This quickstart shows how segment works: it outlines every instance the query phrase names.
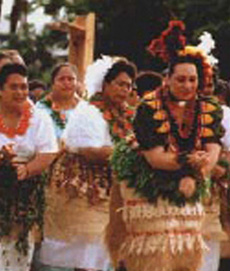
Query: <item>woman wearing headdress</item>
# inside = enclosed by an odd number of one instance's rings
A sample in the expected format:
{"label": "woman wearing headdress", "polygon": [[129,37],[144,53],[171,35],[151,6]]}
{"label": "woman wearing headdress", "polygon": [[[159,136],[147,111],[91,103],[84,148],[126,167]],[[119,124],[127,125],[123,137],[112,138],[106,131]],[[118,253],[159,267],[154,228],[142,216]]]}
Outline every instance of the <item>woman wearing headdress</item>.
{"label": "woman wearing headdress", "polygon": [[108,221],[109,212],[108,207],[112,177],[111,169],[108,164],[108,160],[113,148],[114,142],[125,136],[129,130],[133,111],[128,109],[126,100],[131,90],[135,75],[135,66],[130,62],[124,59],[103,56],[88,67],[86,74],[86,84],[90,99],[89,104],[82,110],[71,115],[62,137],[66,150],[58,164],[53,167],[50,181],[48,198],[49,206],[46,216],[45,237],[40,254],[41,259],[44,265],[41,270],[71,270],[107,270],[109,263],[109,258],[103,244],[103,230]]}
{"label": "woman wearing headdress", "polygon": [[201,229],[204,213],[201,198],[208,193],[210,182],[210,174],[219,157],[222,132],[220,124],[222,113],[221,109],[216,102],[208,98],[201,98],[198,94],[203,85],[209,63],[202,51],[192,46],[185,46],[186,41],[183,32],[185,28],[183,23],[179,21],[172,21],[159,39],[153,40],[149,48],[152,53],[161,57],[169,63],[169,72],[167,82],[168,89],[164,87],[147,95],[137,111],[134,121],[134,132],[118,144],[114,151],[112,159],[112,166],[117,176],[118,181],[114,186],[111,193],[110,220],[107,230],[107,243],[114,266],[122,269],[124,265],[128,271],[198,271],[201,264],[205,244],[202,237]]}
{"label": "woman wearing headdress", "polygon": [[[41,174],[50,165],[54,158],[58,148],[51,120],[48,115],[37,112],[28,100],[28,87],[27,70],[24,65],[11,63],[3,65],[0,75],[0,271],[29,271],[33,254],[35,239],[35,229],[41,229],[43,225],[43,216],[45,204],[43,192],[45,181]],[[49,137],[45,137],[45,133],[49,133]]]}

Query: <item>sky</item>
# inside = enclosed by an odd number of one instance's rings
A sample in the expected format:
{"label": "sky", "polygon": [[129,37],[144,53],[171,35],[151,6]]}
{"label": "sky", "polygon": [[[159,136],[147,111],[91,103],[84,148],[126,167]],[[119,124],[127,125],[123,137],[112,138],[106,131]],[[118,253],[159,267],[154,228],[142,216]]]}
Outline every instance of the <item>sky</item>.
{"label": "sky", "polygon": [[[34,12],[28,16],[28,22],[30,23],[34,23],[36,28],[37,32],[40,32],[45,24],[49,22],[51,22],[51,17],[43,14],[43,10],[41,7]],[[2,11],[2,15],[0,23],[0,32],[3,33],[8,33],[9,31],[9,20],[8,22],[5,18],[4,19],[5,15],[9,15],[13,4],[13,0],[3,0]]]}

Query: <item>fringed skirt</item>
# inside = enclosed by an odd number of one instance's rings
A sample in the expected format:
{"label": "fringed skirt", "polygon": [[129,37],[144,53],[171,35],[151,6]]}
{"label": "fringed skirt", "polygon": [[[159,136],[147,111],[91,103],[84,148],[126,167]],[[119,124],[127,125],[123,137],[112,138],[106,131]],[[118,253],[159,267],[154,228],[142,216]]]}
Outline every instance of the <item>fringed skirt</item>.
{"label": "fringed skirt", "polygon": [[55,266],[82,268],[86,269],[91,268],[97,270],[105,270],[105,266],[109,265],[109,257],[103,242],[105,226],[107,225],[109,216],[109,195],[107,195],[108,186],[107,182],[110,169],[101,167],[100,165],[89,165],[75,154],[67,153],[63,153],[54,166],[51,176],[50,184],[46,191],[46,195],[47,207],[45,215],[44,238],[40,252],[40,261],[44,264]]}
{"label": "fringed skirt", "polygon": [[[111,200],[111,205],[115,204],[118,208],[118,202],[122,203],[118,209],[111,206],[111,211],[115,211],[115,215],[110,215],[110,221],[107,233],[107,240],[111,256],[116,267],[120,261],[123,260],[128,271],[198,271],[202,261],[203,252],[205,248],[205,244],[202,238],[201,229],[203,216],[204,214],[202,205],[198,203],[194,204],[187,204],[181,208],[173,205],[165,200],[159,199],[156,204],[152,204],[134,194],[134,190],[129,188],[123,182],[120,186],[120,190],[116,189],[116,193],[112,192],[112,197],[116,197],[116,201]],[[115,194],[120,192],[120,197]],[[116,242],[110,241],[116,239]]]}

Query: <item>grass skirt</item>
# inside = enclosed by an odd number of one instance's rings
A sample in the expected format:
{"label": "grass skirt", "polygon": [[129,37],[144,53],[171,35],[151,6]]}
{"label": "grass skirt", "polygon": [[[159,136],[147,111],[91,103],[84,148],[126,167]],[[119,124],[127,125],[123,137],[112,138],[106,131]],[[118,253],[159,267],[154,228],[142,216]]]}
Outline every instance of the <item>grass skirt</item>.
{"label": "grass skirt", "polygon": [[206,247],[202,237],[201,230],[202,222],[204,214],[202,205],[198,203],[193,205],[187,204],[181,208],[170,204],[165,200],[159,199],[156,204],[150,204],[144,199],[137,196],[132,188],[127,188],[126,183],[114,186],[111,194],[110,221],[107,230],[107,235],[106,240],[115,268],[120,260],[124,260],[126,267],[128,271],[198,271],[201,265],[203,256],[203,252]]}

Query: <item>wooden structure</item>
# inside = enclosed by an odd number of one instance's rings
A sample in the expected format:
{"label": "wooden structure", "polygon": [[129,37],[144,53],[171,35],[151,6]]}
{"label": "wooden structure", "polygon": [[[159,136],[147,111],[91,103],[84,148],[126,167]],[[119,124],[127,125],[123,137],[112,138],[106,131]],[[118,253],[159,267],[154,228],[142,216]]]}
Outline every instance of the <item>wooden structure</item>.
{"label": "wooden structure", "polygon": [[76,16],[75,20],[71,23],[65,22],[57,22],[46,25],[51,29],[65,32],[69,32],[70,37],[69,44],[69,51],[68,58],[69,62],[77,66],[78,70],[79,80],[83,81],[84,76],[87,66],[93,62],[94,54],[95,29],[95,13],[89,13],[88,15],[80,16]]}
{"label": "wooden structure", "polygon": [[78,69],[79,73],[79,78],[82,82],[86,69],[86,67],[93,62],[94,52],[95,30],[95,13],[90,13],[85,16],[77,16],[74,22],[69,24],[70,41],[69,44],[69,62],[76,65]]}

